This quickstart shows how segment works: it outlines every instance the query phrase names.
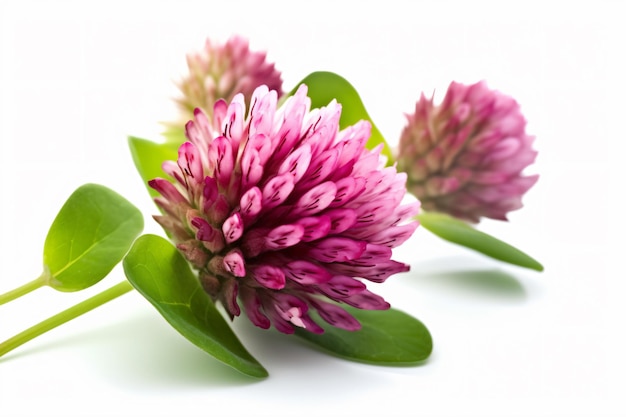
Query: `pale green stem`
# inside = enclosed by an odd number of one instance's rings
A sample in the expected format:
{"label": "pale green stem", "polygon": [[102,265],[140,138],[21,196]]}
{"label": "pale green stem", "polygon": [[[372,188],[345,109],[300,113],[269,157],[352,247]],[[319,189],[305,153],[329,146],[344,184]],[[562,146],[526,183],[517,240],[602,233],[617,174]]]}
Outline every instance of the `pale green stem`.
{"label": "pale green stem", "polygon": [[21,286],[10,291],[0,295],[0,305],[7,303],[33,291],[47,284],[47,279],[45,274],[43,274],[34,280],[27,283]]}
{"label": "pale green stem", "polygon": [[0,357],[34,338],[56,327],[82,315],[128,292],[133,289],[132,285],[127,281],[123,281],[108,289],[45,320],[8,339],[0,344]]}

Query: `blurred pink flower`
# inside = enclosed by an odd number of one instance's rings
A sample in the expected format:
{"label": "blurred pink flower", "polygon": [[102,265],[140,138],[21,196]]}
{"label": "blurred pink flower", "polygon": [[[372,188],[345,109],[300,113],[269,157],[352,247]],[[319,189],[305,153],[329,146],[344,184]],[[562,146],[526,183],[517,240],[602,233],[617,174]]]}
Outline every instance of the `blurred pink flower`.
{"label": "blurred pink flower", "polygon": [[407,116],[408,122],[400,137],[397,160],[398,170],[407,173],[408,190],[420,200],[425,210],[447,213],[458,218],[477,223],[482,216],[506,221],[508,212],[522,207],[521,196],[539,180],[537,175],[525,176],[521,173],[528,165],[534,162],[537,152],[531,148],[534,138],[525,133],[526,122],[515,99],[488,88],[485,82],[468,85],[452,82],[441,104],[435,105],[432,98],[428,99],[422,94],[413,114]]}
{"label": "blurred pink flower", "polygon": [[272,90],[277,91],[278,95],[282,95],[282,81],[280,72],[275,69],[274,63],[266,62],[266,52],[251,51],[247,40],[238,36],[233,36],[224,43],[218,43],[207,39],[203,50],[187,55],[189,74],[179,82],[178,86],[183,95],[176,100],[183,113],[184,121],[192,119],[196,108],[202,108],[210,117],[212,113],[214,105],[219,98],[230,102],[238,92],[243,94],[247,105],[255,88],[261,85],[266,85]]}
{"label": "blurred pink flower", "polygon": [[252,95],[250,112],[247,117],[243,94],[237,94],[229,105],[223,100],[216,101],[212,121],[199,108],[186,127],[187,141],[180,147],[178,160],[164,163],[164,171],[177,182],[156,178],[149,185],[162,195],[155,200],[165,214],[154,217],[171,236],[179,249],[199,272],[199,278],[206,292],[223,304],[231,318],[240,314],[240,303],[251,322],[262,328],[273,326],[283,333],[292,333],[297,326],[319,334],[324,331],[308,314],[314,308],[323,320],[337,327],[352,330],[360,329],[359,322],[341,307],[341,303],[362,309],[388,309],[390,304],[368,290],[362,279],[378,283],[386,280],[390,275],[408,270],[409,266],[391,259],[392,249],[410,237],[419,224],[411,218],[419,211],[419,202],[400,205],[405,193],[406,174],[397,173],[394,167],[384,167],[379,148],[371,151],[364,148],[372,127],[364,120],[339,132],[340,105],[333,100],[327,107],[311,110],[306,86],[302,85],[281,107],[277,108],[277,93],[261,85]]}

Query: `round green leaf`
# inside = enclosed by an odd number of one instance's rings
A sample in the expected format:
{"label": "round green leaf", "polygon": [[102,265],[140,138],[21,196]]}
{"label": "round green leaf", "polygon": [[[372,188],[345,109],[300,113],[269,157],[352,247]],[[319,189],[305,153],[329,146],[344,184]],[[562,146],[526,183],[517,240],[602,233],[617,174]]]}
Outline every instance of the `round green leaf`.
{"label": "round green leaf", "polygon": [[152,197],[158,196],[158,193],[147,185],[148,181],[158,177],[165,177],[162,167],[163,162],[170,160],[177,160],[178,156],[178,148],[180,143],[169,142],[159,143],[152,142],[148,140],[135,137],[129,137],[128,141],[134,163],[137,170]]}
{"label": "round green leaf", "polygon": [[326,351],[330,353],[346,359],[378,365],[417,365],[429,357],[433,347],[431,335],[425,325],[415,318],[403,312],[393,309],[378,311],[362,310],[349,307],[343,307],[361,323],[362,329],[354,332],[343,330],[327,324],[323,324],[325,332],[319,335],[303,330],[297,329],[296,334]]}
{"label": "round green leaf", "polygon": [[43,259],[45,284],[61,291],[77,291],[95,284],[105,277],[122,258],[143,228],[143,217],[138,209],[117,193],[101,185],[95,184],[87,184],[78,188],[65,203],[53,222],[45,240]]}
{"label": "round green leaf", "polygon": [[260,378],[269,374],[243,346],[207,294],[203,291],[198,280],[189,267],[187,262],[173,245],[163,238],[153,235],[143,235],[137,240],[124,260],[124,270],[129,281],[159,312],[178,332],[194,344],[222,362],[247,375]]}
{"label": "round green leaf", "polygon": [[535,259],[518,249],[496,238],[478,230],[466,223],[443,213],[427,212],[422,212],[417,216],[422,226],[436,235],[444,239],[477,251],[495,259],[519,266],[539,271],[543,271],[543,266]]}
{"label": "round green leaf", "polygon": [[367,149],[372,149],[382,143],[384,146],[382,152],[387,158],[388,165],[392,165],[394,159],[390,148],[383,136],[370,118],[360,97],[355,88],[344,78],[335,73],[322,71],[312,73],[307,76],[291,91],[290,96],[295,93],[299,85],[304,84],[308,86],[308,95],[311,99],[312,103],[311,108],[319,108],[327,105],[334,99],[343,106],[340,121],[340,128],[345,128],[354,124],[361,120],[365,120],[369,121],[372,127],[371,135],[366,144]]}

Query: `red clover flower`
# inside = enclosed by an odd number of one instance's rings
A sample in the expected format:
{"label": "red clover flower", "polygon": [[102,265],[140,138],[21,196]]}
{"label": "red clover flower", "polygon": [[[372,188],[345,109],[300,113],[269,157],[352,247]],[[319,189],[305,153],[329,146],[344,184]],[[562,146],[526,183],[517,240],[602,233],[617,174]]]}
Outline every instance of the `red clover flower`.
{"label": "red clover flower", "polygon": [[341,106],[333,100],[327,107],[311,110],[306,85],[302,86],[278,108],[278,92],[262,85],[253,92],[248,114],[244,94],[237,94],[231,101],[217,100],[210,118],[199,108],[186,126],[187,141],[179,147],[178,161],[164,162],[163,169],[175,182],[157,177],[148,184],[162,195],[155,199],[163,214],[155,217],[190,263],[197,269],[203,288],[215,300],[221,302],[232,319],[243,311],[256,326],[267,329],[272,325],[281,332],[293,333],[296,326],[318,334],[324,331],[308,314],[313,309],[330,325],[349,330],[358,330],[361,324],[340,305],[372,310],[388,309],[389,305],[383,298],[369,291],[363,281],[381,283],[393,274],[408,271],[409,266],[391,259],[392,249],[407,240],[419,225],[413,218],[419,209],[419,202],[404,203],[406,175],[388,166],[380,155],[381,147],[371,150],[364,148],[372,127],[366,120],[339,131]]}
{"label": "red clover flower", "polygon": [[467,221],[478,222],[482,216],[506,221],[508,212],[522,207],[521,196],[538,181],[538,175],[524,176],[521,172],[535,160],[537,152],[531,148],[534,138],[525,133],[526,122],[516,101],[512,98],[494,90],[490,90],[484,82],[468,85],[452,82],[441,104],[435,105],[433,99],[427,99],[423,94],[417,103],[413,114],[407,116],[408,122],[401,135],[398,153],[398,170],[408,174],[408,190],[421,201],[424,210],[442,212]]}
{"label": "red clover flower", "polygon": [[260,85],[267,85],[269,89],[277,91],[278,95],[282,96],[282,84],[281,73],[275,69],[274,63],[267,62],[265,52],[251,51],[247,40],[239,36],[232,36],[224,44],[207,39],[203,50],[187,55],[189,74],[179,82],[178,86],[183,95],[176,100],[183,113],[185,122],[193,117],[195,108],[202,108],[210,117],[216,100],[223,99],[230,103],[237,93],[243,93],[247,105],[249,105],[250,98],[256,87]]}

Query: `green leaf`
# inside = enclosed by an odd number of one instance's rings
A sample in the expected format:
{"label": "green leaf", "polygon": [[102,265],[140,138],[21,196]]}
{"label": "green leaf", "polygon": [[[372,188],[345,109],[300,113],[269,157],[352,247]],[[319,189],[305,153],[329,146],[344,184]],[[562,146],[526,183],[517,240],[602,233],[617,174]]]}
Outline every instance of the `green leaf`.
{"label": "green leaf", "polygon": [[265,377],[269,374],[243,346],[209,297],[204,291],[195,275],[191,271],[187,262],[172,244],[160,237],[153,235],[143,235],[137,240],[124,260],[124,270],[129,281],[159,312],[179,333],[197,346],[224,363],[247,375],[255,377]]}
{"label": "green leaf", "polygon": [[163,162],[170,160],[177,160],[178,154],[179,143],[170,142],[162,143],[157,143],[144,139],[130,136],[128,139],[132,156],[135,166],[148,190],[151,196],[156,198],[159,194],[147,185],[148,181],[158,177],[166,177],[162,169]]}
{"label": "green leaf", "polygon": [[535,259],[518,249],[496,238],[478,230],[463,221],[442,213],[426,212],[422,212],[417,216],[422,226],[436,235],[444,239],[477,251],[495,259],[519,266],[539,271],[543,271],[543,266]]}
{"label": "green leaf", "polygon": [[340,128],[345,128],[356,123],[360,120],[366,120],[370,122],[372,127],[371,135],[366,144],[367,149],[373,149],[381,143],[385,145],[381,153],[387,157],[388,165],[392,165],[394,159],[390,148],[386,141],[369,116],[361,99],[355,88],[344,78],[332,72],[319,71],[311,73],[307,76],[291,91],[289,95],[294,95],[299,85],[306,84],[308,88],[308,95],[311,99],[312,103],[312,108],[317,108],[326,106],[334,99],[343,106],[340,121]]}
{"label": "green leaf", "polygon": [[42,276],[46,278],[46,284],[60,291],[77,291],[95,284],[107,275],[122,258],[144,226],[141,212],[129,202],[117,193],[101,185],[87,184],[78,188],[67,200],[53,222],[44,243],[44,272]]}
{"label": "green leaf", "polygon": [[358,319],[362,326],[361,330],[352,332],[340,329],[327,324],[323,325],[325,332],[319,335],[303,330],[297,329],[296,334],[330,353],[346,359],[378,365],[416,365],[428,358],[432,351],[432,338],[426,326],[418,320],[403,312],[393,309],[378,311],[361,310],[349,307],[343,307],[351,314]]}

